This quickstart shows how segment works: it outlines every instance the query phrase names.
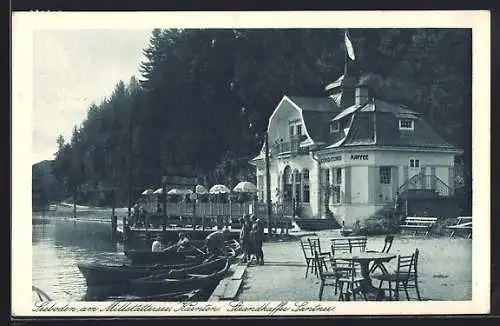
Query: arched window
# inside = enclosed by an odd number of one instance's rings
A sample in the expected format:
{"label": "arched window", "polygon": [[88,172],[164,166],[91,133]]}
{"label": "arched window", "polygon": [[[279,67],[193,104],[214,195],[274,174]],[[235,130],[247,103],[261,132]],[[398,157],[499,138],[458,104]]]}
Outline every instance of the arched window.
{"label": "arched window", "polygon": [[307,203],[311,202],[310,201],[310,197],[309,178],[309,170],[305,169],[302,172],[302,181],[303,185],[302,196],[302,202]]}
{"label": "arched window", "polygon": [[300,202],[301,200],[301,174],[298,169],[294,170],[295,180],[294,186],[295,192],[295,198],[296,202]]}
{"label": "arched window", "polygon": [[292,199],[292,177],[291,170],[290,166],[286,166],[283,173],[283,187],[284,185],[283,192],[283,199],[284,201],[288,201]]}

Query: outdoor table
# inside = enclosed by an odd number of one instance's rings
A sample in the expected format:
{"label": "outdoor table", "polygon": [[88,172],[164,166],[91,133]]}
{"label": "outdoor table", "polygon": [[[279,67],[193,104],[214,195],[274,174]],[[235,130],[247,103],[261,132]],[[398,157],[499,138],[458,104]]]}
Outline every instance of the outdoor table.
{"label": "outdoor table", "polygon": [[388,262],[397,256],[389,253],[365,252],[359,252],[361,253],[345,254],[338,254],[331,258],[331,260],[338,260],[353,261],[359,263],[361,267],[361,273],[364,279],[359,286],[361,286],[360,290],[366,295],[373,294],[376,296],[376,300],[381,300],[384,296],[384,291],[373,286],[369,271],[369,266],[371,262],[379,263]]}
{"label": "outdoor table", "polygon": [[347,236],[343,237],[329,238],[330,241],[345,240],[358,240],[367,239],[367,237],[365,236]]}

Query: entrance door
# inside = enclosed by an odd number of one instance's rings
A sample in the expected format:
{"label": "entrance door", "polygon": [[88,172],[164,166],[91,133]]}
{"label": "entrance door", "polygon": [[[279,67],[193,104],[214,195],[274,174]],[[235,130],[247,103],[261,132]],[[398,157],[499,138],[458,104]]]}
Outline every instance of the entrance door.
{"label": "entrance door", "polygon": [[290,166],[286,166],[283,173],[283,198],[283,210],[288,212],[289,211],[293,211],[293,194],[292,173]]}
{"label": "entrance door", "polygon": [[377,201],[388,202],[393,201],[393,189],[392,182],[393,184],[391,169],[393,168],[390,166],[380,166],[379,169],[379,181],[378,179],[379,187],[378,196]]}

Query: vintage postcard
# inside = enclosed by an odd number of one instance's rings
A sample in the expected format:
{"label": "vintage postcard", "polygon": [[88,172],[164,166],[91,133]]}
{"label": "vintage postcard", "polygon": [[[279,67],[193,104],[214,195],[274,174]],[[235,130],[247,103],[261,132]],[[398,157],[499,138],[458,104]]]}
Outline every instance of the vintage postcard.
{"label": "vintage postcard", "polygon": [[12,20],[12,153],[12,316],[225,316],[483,314],[490,311],[489,119],[490,105],[490,16],[488,11],[422,11],[324,12],[174,12],[136,13],[14,12]]}

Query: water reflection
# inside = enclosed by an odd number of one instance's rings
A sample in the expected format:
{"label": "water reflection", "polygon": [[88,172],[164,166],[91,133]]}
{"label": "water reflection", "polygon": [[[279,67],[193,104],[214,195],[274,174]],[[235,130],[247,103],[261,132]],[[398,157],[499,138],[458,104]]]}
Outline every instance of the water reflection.
{"label": "water reflection", "polygon": [[126,258],[123,253],[123,246],[111,240],[110,224],[67,221],[51,221],[50,225],[32,225],[32,240],[33,256],[32,279],[34,285],[42,289],[55,299],[66,300],[79,300],[85,295],[86,287],[85,280],[77,268],[77,262],[125,262]]}
{"label": "water reflection", "polygon": [[54,223],[55,227],[54,234],[55,245],[63,247],[73,247],[95,251],[116,251],[116,244],[111,241],[111,228],[109,224],[80,222],[70,221],[66,222],[57,221],[59,222]]}

